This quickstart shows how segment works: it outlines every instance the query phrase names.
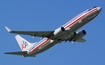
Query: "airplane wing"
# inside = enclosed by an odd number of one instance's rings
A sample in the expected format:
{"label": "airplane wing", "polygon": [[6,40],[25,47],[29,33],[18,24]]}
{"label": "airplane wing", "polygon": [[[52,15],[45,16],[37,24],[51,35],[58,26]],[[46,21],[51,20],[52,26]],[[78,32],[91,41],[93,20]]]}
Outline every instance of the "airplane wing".
{"label": "airplane wing", "polygon": [[50,37],[53,33],[53,31],[19,31],[11,30],[7,27],[5,25],[6,30],[10,33],[21,34],[34,36],[43,37]]}
{"label": "airplane wing", "polygon": [[23,55],[27,54],[27,51],[21,51],[17,52],[6,52],[3,54],[8,54],[19,55]]}
{"label": "airplane wing", "polygon": [[74,39],[70,40],[69,38],[63,41],[71,41],[76,42],[80,42],[84,43],[86,40],[85,39],[81,37],[81,38],[78,39],[74,41]]}
{"label": "airplane wing", "polygon": [[86,40],[82,38],[78,38],[80,39],[76,40],[76,42],[85,42]]}

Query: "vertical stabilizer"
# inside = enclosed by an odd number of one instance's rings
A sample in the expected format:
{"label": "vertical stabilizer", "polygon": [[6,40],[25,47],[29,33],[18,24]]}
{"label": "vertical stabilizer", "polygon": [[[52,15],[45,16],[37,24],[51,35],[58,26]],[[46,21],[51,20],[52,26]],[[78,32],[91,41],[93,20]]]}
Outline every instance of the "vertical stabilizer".
{"label": "vertical stabilizer", "polygon": [[22,51],[27,51],[31,45],[32,44],[20,36],[18,35],[15,36],[17,42],[18,42],[19,45]]}

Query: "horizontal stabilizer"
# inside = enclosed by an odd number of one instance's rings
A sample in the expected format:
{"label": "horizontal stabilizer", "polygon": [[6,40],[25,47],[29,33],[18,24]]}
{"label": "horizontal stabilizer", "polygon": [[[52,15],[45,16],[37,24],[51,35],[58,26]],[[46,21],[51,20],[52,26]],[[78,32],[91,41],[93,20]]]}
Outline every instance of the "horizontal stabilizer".
{"label": "horizontal stabilizer", "polygon": [[27,55],[27,51],[21,51],[17,52],[6,52],[3,54],[8,54],[19,55],[23,55],[23,57],[26,53]]}

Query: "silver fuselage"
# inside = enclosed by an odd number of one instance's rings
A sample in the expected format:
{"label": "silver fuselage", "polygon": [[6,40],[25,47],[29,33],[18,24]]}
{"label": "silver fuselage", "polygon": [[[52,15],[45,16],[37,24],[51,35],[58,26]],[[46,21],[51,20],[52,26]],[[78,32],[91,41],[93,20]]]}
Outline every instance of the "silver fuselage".
{"label": "silver fuselage", "polygon": [[[101,10],[101,7],[97,7],[93,8],[89,10],[89,9],[81,13],[72,19],[61,27],[64,27],[66,31],[62,33],[60,33],[60,34],[55,36],[55,38],[53,35],[54,39],[52,39],[52,38],[47,40],[47,42],[45,39],[45,42],[40,43],[39,46],[32,50],[34,51],[32,52],[29,51],[31,57],[33,54],[33,56],[38,54],[50,48],[56,44],[61,42],[65,40],[63,39],[72,38],[73,38],[73,33],[80,28],[89,22],[97,16]],[[57,40],[60,39],[62,40]]]}

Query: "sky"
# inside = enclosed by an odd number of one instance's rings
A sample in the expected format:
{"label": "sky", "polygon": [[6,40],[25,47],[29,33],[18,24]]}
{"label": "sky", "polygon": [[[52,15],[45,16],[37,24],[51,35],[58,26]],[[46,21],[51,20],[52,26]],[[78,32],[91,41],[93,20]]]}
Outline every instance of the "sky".
{"label": "sky", "polygon": [[[0,3],[0,44],[0,65],[41,65],[105,65],[105,29],[104,31],[105,23],[105,1],[103,0],[1,0]],[[16,34],[12,34],[7,32],[4,27],[7,26],[12,29],[15,30],[20,30],[39,31],[50,31],[54,30],[58,27],[64,24],[69,20],[78,14],[89,8],[94,7],[94,6],[98,6],[102,7],[102,10],[98,16],[93,20],[78,30],[86,30],[87,34],[83,37],[87,40],[86,41],[85,43],[79,43],[77,42],[73,44],[72,43],[64,42],[58,44],[54,46],[48,50],[40,54],[39,54],[35,57],[28,57],[24,58],[20,56],[11,55],[7,55],[3,53],[5,52],[16,51],[21,51],[14,37],[15,37]],[[32,38],[31,36],[21,35],[24,38],[30,42],[37,42],[41,39],[39,38]]]}

